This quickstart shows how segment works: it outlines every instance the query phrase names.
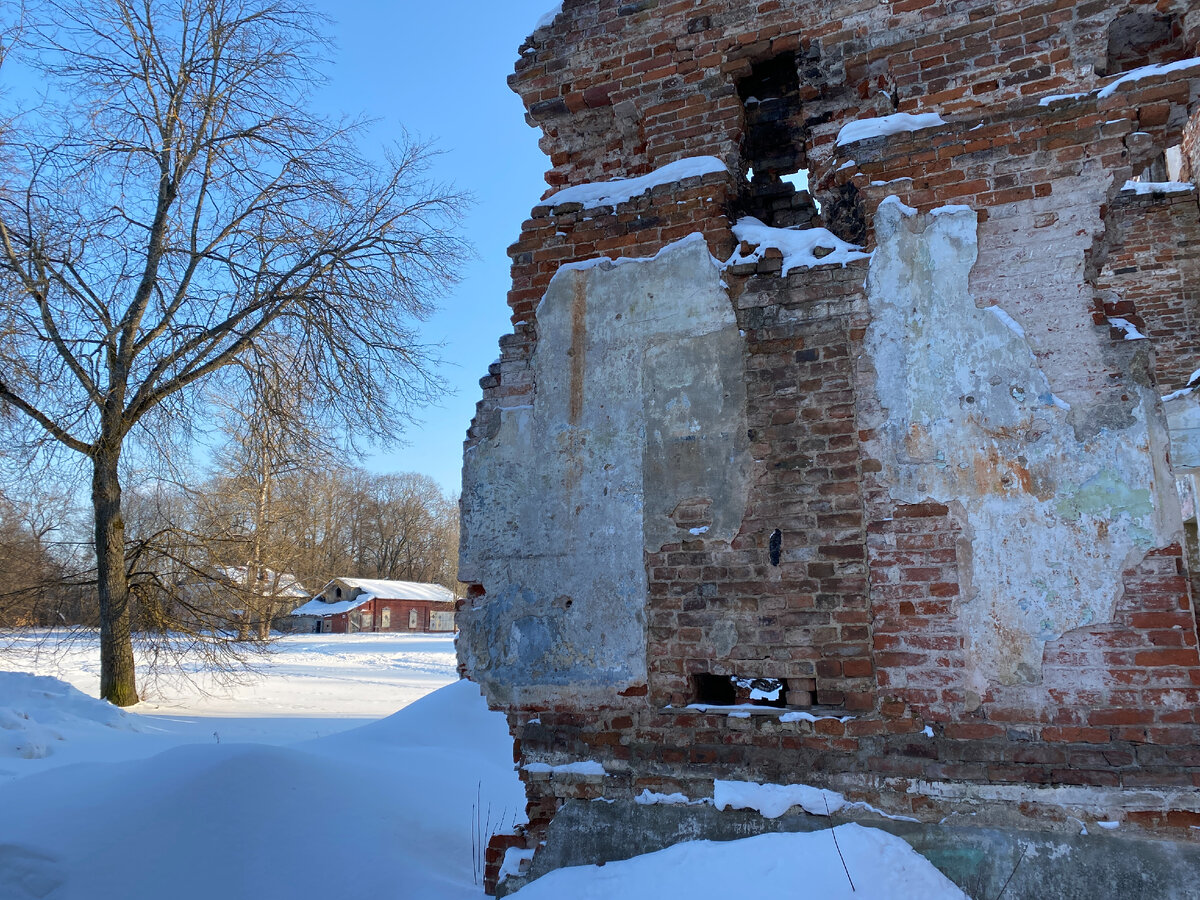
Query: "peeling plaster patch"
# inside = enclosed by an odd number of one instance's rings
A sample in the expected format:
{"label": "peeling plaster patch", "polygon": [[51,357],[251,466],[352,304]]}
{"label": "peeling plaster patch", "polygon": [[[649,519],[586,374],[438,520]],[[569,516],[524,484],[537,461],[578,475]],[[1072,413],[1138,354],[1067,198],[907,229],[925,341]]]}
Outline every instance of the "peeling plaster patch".
{"label": "peeling plaster patch", "polygon": [[[483,585],[485,601],[460,611],[459,658],[493,704],[554,699],[563,695],[605,697],[646,680],[645,631],[646,578],[643,552],[689,537],[689,528],[704,525],[709,540],[731,540],[740,526],[752,469],[745,417],[743,342],[719,269],[703,240],[684,238],[651,259],[560,270],[551,283],[537,314],[539,340],[529,364],[536,392],[531,407],[507,410],[464,462],[460,578]],[[703,506],[703,521],[674,522],[672,515],[684,503]]]}
{"label": "peeling plaster patch", "polygon": [[708,637],[712,644],[714,657],[718,659],[726,659],[732,651],[733,647],[737,645],[739,638],[735,623],[728,619],[721,619],[708,630]]}
{"label": "peeling plaster patch", "polygon": [[1200,393],[1189,389],[1185,389],[1162,399],[1170,433],[1172,465],[1177,473],[1200,473]]}
{"label": "peeling plaster patch", "polygon": [[1044,644],[1077,627],[1110,620],[1123,589],[1122,571],[1150,550],[1176,539],[1164,523],[1172,520],[1154,501],[1156,436],[1150,435],[1154,396],[1141,388],[1128,428],[1100,430],[1080,441],[1067,410],[1054,395],[1019,325],[998,310],[977,308],[967,285],[977,254],[977,216],[968,209],[914,217],[895,204],[883,204],[876,219],[878,247],[869,271],[868,294],[873,318],[865,342],[875,367],[877,393],[888,414],[880,424],[877,454],[894,501],[908,505],[932,499],[953,506],[971,545],[958,551],[962,595],[959,618],[967,649],[967,687],[982,694],[990,683],[1038,683]]}

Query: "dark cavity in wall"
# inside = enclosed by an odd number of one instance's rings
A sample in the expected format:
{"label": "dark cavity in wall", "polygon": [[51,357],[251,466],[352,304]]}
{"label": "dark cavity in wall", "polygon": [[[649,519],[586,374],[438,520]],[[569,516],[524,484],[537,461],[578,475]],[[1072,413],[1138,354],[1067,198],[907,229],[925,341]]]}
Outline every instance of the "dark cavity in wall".
{"label": "dark cavity in wall", "polygon": [[737,90],[744,107],[745,125],[741,150],[746,179],[744,192],[739,199],[739,214],[752,216],[773,227],[809,227],[817,215],[817,209],[807,190],[797,190],[793,178],[807,169],[806,130],[802,109],[798,59],[794,52],[753,63],[750,73],[738,81]]}
{"label": "dark cavity in wall", "polygon": [[782,708],[787,705],[788,687],[786,680],[760,677],[733,675],[720,675],[709,673],[698,673],[694,677],[696,703],[713,706],[749,705]]}
{"label": "dark cavity in wall", "polygon": [[842,240],[861,246],[866,243],[867,229],[863,203],[858,189],[851,183],[847,182],[830,192],[822,212],[828,229]]}
{"label": "dark cavity in wall", "polygon": [[1112,75],[1130,71],[1143,66],[1167,63],[1186,59],[1190,56],[1181,24],[1176,16],[1146,11],[1124,13],[1116,17],[1108,29],[1107,53],[1103,68],[1097,67],[1097,74]]}

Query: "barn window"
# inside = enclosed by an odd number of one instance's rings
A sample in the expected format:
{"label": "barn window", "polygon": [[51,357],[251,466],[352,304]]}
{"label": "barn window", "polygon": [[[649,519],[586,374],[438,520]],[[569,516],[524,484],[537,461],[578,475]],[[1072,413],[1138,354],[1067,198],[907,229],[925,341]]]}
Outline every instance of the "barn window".
{"label": "barn window", "polygon": [[391,607],[383,607],[381,614],[381,620],[380,625],[381,629],[387,629],[390,627],[391,613]]}
{"label": "barn window", "polygon": [[366,611],[361,614],[361,626],[362,630],[370,630],[373,619],[373,615],[371,611]]}
{"label": "barn window", "polygon": [[418,628],[418,611],[414,608],[410,610],[409,619],[409,630],[415,630]]}

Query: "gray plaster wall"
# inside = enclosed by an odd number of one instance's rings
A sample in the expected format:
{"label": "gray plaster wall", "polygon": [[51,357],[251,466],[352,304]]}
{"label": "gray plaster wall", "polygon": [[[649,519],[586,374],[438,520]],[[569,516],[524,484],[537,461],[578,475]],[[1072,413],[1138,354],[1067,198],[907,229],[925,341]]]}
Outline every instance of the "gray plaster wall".
{"label": "gray plaster wall", "polygon": [[[962,599],[958,620],[967,645],[967,687],[982,694],[991,684],[1038,683],[1045,643],[1077,627],[1111,621],[1123,591],[1122,572],[1151,550],[1178,541],[1182,525],[1173,478],[1166,460],[1167,435],[1161,407],[1148,379],[1131,378],[1123,408],[1107,413],[1073,407],[1059,397],[1018,322],[997,307],[978,308],[970,290],[970,276],[979,254],[977,216],[964,206],[919,216],[896,202],[883,203],[876,218],[877,245],[867,284],[871,320],[865,344],[875,371],[875,389],[884,411],[872,454],[884,464],[880,477],[897,503],[942,502],[958,510],[969,547],[959,550]],[[1135,373],[1147,363],[1132,357],[1126,364]]]}
{"label": "gray plaster wall", "polygon": [[[900,836],[975,900],[1079,900],[1195,900],[1200,894],[1200,846],[1122,837],[1118,833],[1080,834],[926,824],[876,819],[864,823]],[[554,869],[625,859],[690,840],[733,840],[773,832],[812,832],[846,822],[847,818],[812,816],[797,809],[771,820],[752,811],[718,810],[708,804],[643,806],[629,801],[605,802],[569,801],[557,814],[526,878],[510,880],[501,886],[500,897]],[[799,875],[804,869],[804,860],[780,860],[781,864],[795,865]],[[831,838],[826,852],[837,853]]]}
{"label": "gray plaster wall", "polygon": [[535,398],[529,406],[501,409],[492,434],[468,451],[464,461],[460,579],[483,586],[482,601],[459,612],[459,660],[495,704],[544,701],[568,690],[575,701],[590,693],[607,697],[646,678],[644,553],[691,535],[670,516],[682,502],[700,499],[710,504],[706,537],[731,540],[740,526],[750,472],[745,416],[744,349],[719,267],[699,234],[665,248],[655,258],[561,268],[537,310],[538,341],[530,363]]}

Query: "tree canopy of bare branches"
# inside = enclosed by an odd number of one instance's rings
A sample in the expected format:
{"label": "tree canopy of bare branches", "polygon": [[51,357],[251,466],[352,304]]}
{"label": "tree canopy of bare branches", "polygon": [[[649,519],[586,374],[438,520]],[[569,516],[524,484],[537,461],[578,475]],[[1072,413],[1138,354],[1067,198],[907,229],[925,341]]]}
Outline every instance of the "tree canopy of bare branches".
{"label": "tree canopy of bare branches", "polygon": [[360,153],[357,125],[333,123],[309,111],[324,47],[318,15],[293,0],[42,0],[30,6],[23,33],[33,61],[51,88],[47,107],[15,120],[0,149],[0,399],[11,420],[24,423],[27,442],[51,442],[85,457],[90,465],[101,628],[102,696],[121,706],[136,702],[121,490],[122,457],[130,440],[187,427],[201,401],[200,385],[236,392],[258,377],[259,362],[285,354],[288,369],[300,373],[312,414],[383,439],[395,433],[413,407],[439,389],[431,358],[415,330],[465,254],[456,229],[463,198],[427,180],[426,149],[401,145],[380,162]]}

